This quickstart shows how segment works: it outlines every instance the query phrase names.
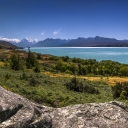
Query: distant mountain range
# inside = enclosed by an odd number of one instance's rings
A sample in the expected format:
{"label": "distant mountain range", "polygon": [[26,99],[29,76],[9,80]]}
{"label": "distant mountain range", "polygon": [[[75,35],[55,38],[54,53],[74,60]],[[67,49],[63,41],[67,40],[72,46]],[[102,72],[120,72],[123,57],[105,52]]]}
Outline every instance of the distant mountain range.
{"label": "distant mountain range", "polygon": [[91,38],[93,37],[85,38],[79,37],[76,39],[63,40],[61,39],[54,39],[50,38],[50,39],[48,38],[42,41],[40,41],[34,45],[32,46],[35,47],[128,47],[128,40],[119,40],[112,38],[108,38],[96,36],[97,37]]}
{"label": "distant mountain range", "polygon": [[17,43],[18,42],[9,42],[19,47],[29,47],[27,46],[32,47],[128,47],[128,40],[119,40],[112,38],[108,38],[96,36],[97,37],[91,37],[87,38],[79,37],[76,39],[67,39],[69,40],[63,39],[58,39],[48,38],[42,41],[41,39],[41,41],[33,40],[26,38],[22,39],[21,41]]}
{"label": "distant mountain range", "polygon": [[54,47],[66,44],[68,43],[68,40],[64,39],[66,40],[58,39],[46,38],[48,39],[46,39],[42,41],[40,41],[34,45],[32,46],[37,47]]}

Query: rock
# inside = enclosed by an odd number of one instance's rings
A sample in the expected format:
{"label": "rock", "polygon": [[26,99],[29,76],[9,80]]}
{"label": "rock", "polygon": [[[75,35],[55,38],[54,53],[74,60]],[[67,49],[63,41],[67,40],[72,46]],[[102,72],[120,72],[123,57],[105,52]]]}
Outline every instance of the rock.
{"label": "rock", "polygon": [[116,101],[114,101],[106,103],[94,103],[82,104],[71,106],[64,107],[60,108],[54,108],[41,105],[34,103],[23,97],[19,95],[6,90],[4,88],[0,87],[0,128],[128,128],[128,106],[123,103]]}
{"label": "rock", "polygon": [[33,103],[28,100],[29,99],[24,98],[17,94],[15,94],[9,91],[7,91],[1,87],[0,88],[0,128],[46,128],[51,128],[52,126],[52,119],[49,114],[47,114],[43,113],[42,108],[43,110],[43,106],[36,104]]}

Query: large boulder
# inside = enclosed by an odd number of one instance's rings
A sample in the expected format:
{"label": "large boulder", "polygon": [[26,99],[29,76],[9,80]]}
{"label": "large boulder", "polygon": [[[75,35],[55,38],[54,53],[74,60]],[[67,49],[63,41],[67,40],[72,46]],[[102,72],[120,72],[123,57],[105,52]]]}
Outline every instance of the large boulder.
{"label": "large boulder", "polygon": [[49,114],[46,113],[46,114],[42,111],[46,107],[40,106],[42,105],[35,104],[31,102],[27,99],[17,94],[15,94],[0,87],[0,128],[46,128],[51,128],[52,126],[52,119]]}
{"label": "large boulder", "polygon": [[96,103],[82,104],[60,108],[55,108],[44,106],[34,103],[23,97],[19,95],[6,90],[4,88],[0,87],[0,128],[128,128],[128,106],[120,102],[114,101],[106,103]]}

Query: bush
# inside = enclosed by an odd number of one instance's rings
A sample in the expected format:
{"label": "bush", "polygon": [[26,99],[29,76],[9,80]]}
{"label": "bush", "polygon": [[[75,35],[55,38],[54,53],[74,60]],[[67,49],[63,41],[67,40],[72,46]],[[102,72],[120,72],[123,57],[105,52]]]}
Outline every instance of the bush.
{"label": "bush", "polygon": [[37,54],[37,59],[42,59],[42,58],[41,54]]}
{"label": "bush", "polygon": [[29,84],[33,86],[35,86],[41,83],[36,79],[34,79],[36,78],[32,76],[29,81]]}
{"label": "bush", "polygon": [[99,93],[98,89],[94,88],[91,84],[92,83],[87,82],[89,83],[84,83],[84,85],[81,81],[80,83],[75,77],[71,79],[71,81],[65,84],[67,89],[72,90],[78,92],[84,92],[94,94],[98,94]]}
{"label": "bush", "polygon": [[40,72],[40,68],[39,65],[36,65],[34,68],[34,72],[39,73]]}
{"label": "bush", "polygon": [[69,70],[68,69],[64,72],[67,74],[74,74]]}
{"label": "bush", "polygon": [[126,98],[127,92],[124,90],[123,90],[120,95],[120,99],[123,100],[127,99]]}
{"label": "bush", "polygon": [[8,79],[10,79],[11,76],[8,72],[5,76],[5,80]]}
{"label": "bush", "polygon": [[25,72],[23,71],[22,75],[20,75],[20,79],[23,80],[28,80],[28,78]]}
{"label": "bush", "polygon": [[112,87],[113,97],[114,98],[118,98],[125,99],[123,98],[127,99],[128,97],[128,82],[123,82],[121,83],[117,82],[115,86]]}

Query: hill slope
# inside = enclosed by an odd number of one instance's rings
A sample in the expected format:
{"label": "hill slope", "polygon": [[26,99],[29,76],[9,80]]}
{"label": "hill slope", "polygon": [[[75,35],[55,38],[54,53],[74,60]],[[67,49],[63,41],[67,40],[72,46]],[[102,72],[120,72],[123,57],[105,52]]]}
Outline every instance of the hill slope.
{"label": "hill slope", "polygon": [[2,48],[11,49],[15,49],[19,48],[19,47],[12,44],[8,42],[4,41],[0,41],[0,47]]}

